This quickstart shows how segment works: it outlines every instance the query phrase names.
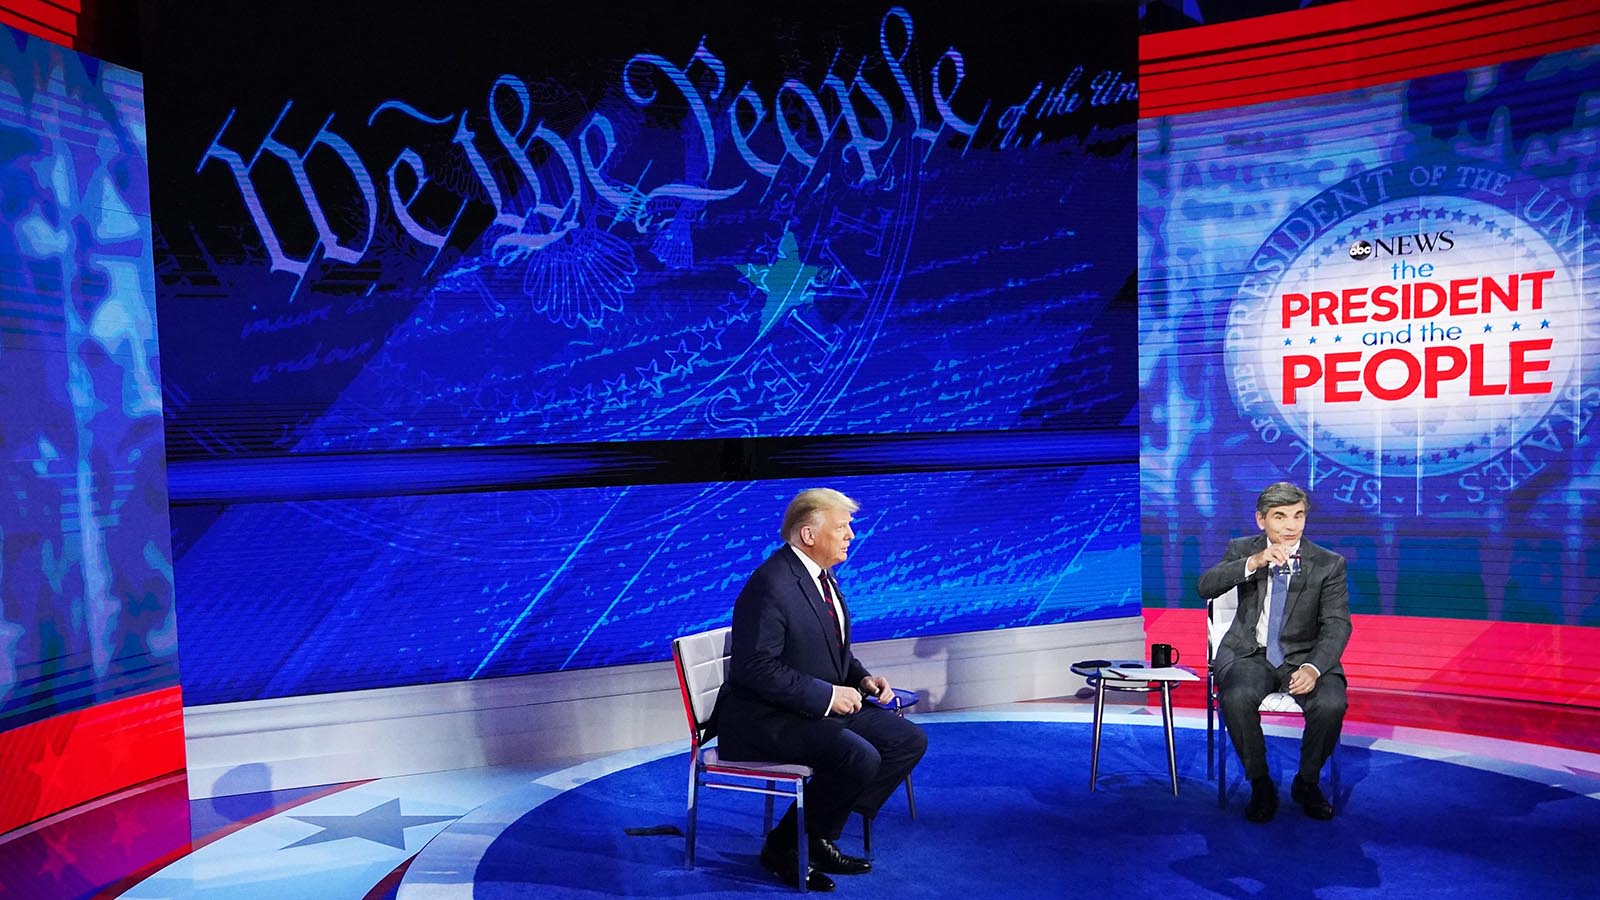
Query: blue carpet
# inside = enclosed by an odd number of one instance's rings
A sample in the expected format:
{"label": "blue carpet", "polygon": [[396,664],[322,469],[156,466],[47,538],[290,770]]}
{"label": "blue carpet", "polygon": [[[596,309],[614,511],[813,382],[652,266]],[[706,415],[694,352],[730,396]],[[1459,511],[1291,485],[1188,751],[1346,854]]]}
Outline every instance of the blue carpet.
{"label": "blue carpet", "polygon": [[[1220,897],[1281,899],[1369,897],[1562,899],[1589,896],[1600,868],[1592,845],[1600,829],[1600,801],[1508,775],[1356,747],[1342,747],[1339,816],[1331,822],[1310,821],[1288,800],[1287,783],[1298,747],[1297,739],[1268,737],[1285,805],[1270,826],[1249,825],[1241,816],[1248,789],[1235,783],[1227,811],[1217,809],[1214,782],[1206,780],[1204,732],[1179,730],[1180,797],[1170,795],[1159,727],[1107,725],[1097,792],[1088,791],[1089,725],[1075,722],[936,722],[927,725],[931,748],[915,775],[919,819],[910,821],[903,791],[891,799],[874,827],[874,873],[839,880],[839,894],[886,900],[1023,897],[1122,900]],[[602,777],[538,806],[497,836],[480,861],[473,895],[481,899],[655,897],[727,898],[791,893],[759,868],[761,797],[722,791],[703,794],[697,869],[683,869],[684,838],[672,835],[629,835],[624,830],[684,824],[686,752]],[[853,820],[840,845],[859,853],[859,820]]]}

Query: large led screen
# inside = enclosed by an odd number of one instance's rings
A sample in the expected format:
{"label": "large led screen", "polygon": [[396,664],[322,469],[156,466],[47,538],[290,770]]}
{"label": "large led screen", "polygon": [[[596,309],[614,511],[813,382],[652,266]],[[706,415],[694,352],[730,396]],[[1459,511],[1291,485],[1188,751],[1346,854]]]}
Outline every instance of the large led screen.
{"label": "large led screen", "polygon": [[[998,16],[944,4],[584,4],[581,9],[481,4],[426,15],[276,3],[241,16],[196,3],[160,6],[149,73],[178,589],[191,703],[663,659],[673,634],[727,617],[733,594],[773,535],[773,489],[866,478],[862,502],[880,518],[855,565],[874,596],[918,598],[906,609],[863,603],[860,636],[910,636],[1138,613],[1134,590],[1088,591],[1074,574],[1089,556],[1138,552],[1126,484],[1135,470],[1133,156],[1135,147],[1134,10],[1111,4],[1081,12],[1073,30],[1045,29],[1030,11]],[[962,552],[933,530],[994,526]],[[893,577],[868,576],[874,543]],[[241,645],[264,662],[236,672]]]}
{"label": "large led screen", "polygon": [[138,74],[0,26],[0,773],[0,834],[183,767],[174,593],[163,442],[160,358],[157,341],[142,80]]}
{"label": "large led screen", "polygon": [[175,684],[177,654],[163,450],[161,379],[156,335],[142,86],[139,75],[0,28],[0,411],[0,649],[0,731],[53,715]]}
{"label": "large led screen", "polygon": [[1600,625],[1600,483],[1592,421],[1600,400],[1600,271],[1595,267],[1600,144],[1593,94],[1600,67],[1592,47],[1301,99],[1147,119],[1140,129],[1142,466],[1146,604],[1196,603],[1194,578],[1221,557],[1226,537],[1251,531],[1254,495],[1269,483],[1285,479],[1308,487],[1315,503],[1307,536],[1350,556],[1352,610],[1359,612],[1557,625]]}

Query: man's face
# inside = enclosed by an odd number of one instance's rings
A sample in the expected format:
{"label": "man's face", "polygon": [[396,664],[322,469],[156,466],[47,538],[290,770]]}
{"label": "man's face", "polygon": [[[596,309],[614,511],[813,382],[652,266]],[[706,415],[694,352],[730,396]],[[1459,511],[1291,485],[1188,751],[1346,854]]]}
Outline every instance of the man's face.
{"label": "man's face", "polygon": [[1256,516],[1256,523],[1265,533],[1270,544],[1293,545],[1301,539],[1305,523],[1307,511],[1304,501],[1293,505],[1268,508],[1265,514],[1258,512]]}
{"label": "man's face", "polygon": [[849,544],[855,535],[851,527],[852,514],[842,509],[828,509],[822,511],[820,524],[802,526],[800,535],[802,545],[811,559],[826,568],[836,565],[846,559]]}

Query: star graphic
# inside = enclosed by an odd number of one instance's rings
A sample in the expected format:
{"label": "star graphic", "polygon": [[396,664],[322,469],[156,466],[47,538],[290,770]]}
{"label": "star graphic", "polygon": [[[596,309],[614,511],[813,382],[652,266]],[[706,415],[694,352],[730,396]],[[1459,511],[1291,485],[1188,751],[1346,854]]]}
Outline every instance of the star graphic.
{"label": "star graphic", "polygon": [[[748,306],[748,298],[742,297],[730,291],[722,304],[718,307],[718,311],[723,314],[723,323],[743,320],[749,317],[747,312]],[[707,325],[713,324],[708,318]]]}
{"label": "star graphic", "polygon": [[1516,322],[1513,322],[1512,327],[1512,331],[1517,331],[1521,329],[1521,325],[1520,321]]}
{"label": "star graphic", "polygon": [[28,763],[26,772],[21,773],[22,777],[26,777],[30,771],[34,780],[41,786],[47,788],[61,781],[65,781],[71,774],[69,767],[63,764],[65,754],[51,741],[43,741],[40,745],[32,762]]}
{"label": "star graphic", "polygon": [[1315,336],[1311,336],[1308,341],[1309,344],[1314,345],[1317,343],[1317,339]]}
{"label": "star graphic", "polygon": [[700,355],[687,348],[686,339],[681,339],[676,349],[670,349],[665,351],[670,361],[669,372],[675,374],[681,372],[688,373],[692,371],[694,361]]}
{"label": "star graphic", "polygon": [[1342,343],[1342,335],[1334,335],[1334,343]]}
{"label": "star graphic", "polygon": [[634,366],[635,370],[640,376],[639,387],[648,390],[658,397],[665,396],[661,387],[661,381],[667,377],[668,373],[661,371],[658,360],[652,358],[648,367]]}
{"label": "star graphic", "polygon": [[781,238],[777,257],[768,265],[744,264],[741,273],[768,297],[762,312],[760,334],[765,334],[786,312],[811,300],[810,285],[822,267],[805,264],[801,259],[797,241],[792,232],[786,230]]}
{"label": "star graphic", "polygon": [[110,843],[119,849],[124,859],[132,856],[132,851],[137,848],[150,829],[146,827],[141,816],[119,806],[114,808],[112,813],[114,821]]}
{"label": "star graphic", "polygon": [[1541,321],[1540,328],[1543,329],[1547,329],[1550,327],[1550,323],[1548,319]]}
{"label": "star graphic", "polygon": [[[72,843],[65,834],[66,829],[45,829],[44,834],[44,842],[47,848],[44,861],[39,865],[39,873],[50,876],[53,881],[60,882],[68,872],[77,869],[78,856],[73,850]],[[64,832],[58,836],[56,832]]]}
{"label": "star graphic", "polygon": [[287,817],[323,829],[282,849],[353,838],[358,838],[402,850],[406,850],[404,834],[405,830],[412,827],[457,819],[456,815],[426,816],[409,816],[401,814],[399,798],[395,798],[362,813],[352,816],[289,816]]}
{"label": "star graphic", "polygon": [[708,319],[706,323],[700,328],[694,329],[694,333],[700,342],[699,348],[702,352],[711,349],[722,350],[721,338],[725,328],[716,325]]}
{"label": "star graphic", "polygon": [[1488,324],[1486,323],[1483,329],[1484,333],[1492,332],[1492,324]]}
{"label": "star graphic", "polygon": [[1284,338],[1284,346],[1292,346],[1292,338]]}

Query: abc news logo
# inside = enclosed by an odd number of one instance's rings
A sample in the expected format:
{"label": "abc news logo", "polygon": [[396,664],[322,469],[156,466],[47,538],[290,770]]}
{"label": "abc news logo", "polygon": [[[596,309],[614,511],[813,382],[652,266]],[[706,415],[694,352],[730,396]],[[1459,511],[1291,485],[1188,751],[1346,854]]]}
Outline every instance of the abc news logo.
{"label": "abc news logo", "polygon": [[1357,240],[1349,248],[1349,257],[1358,261],[1381,255],[1396,257],[1450,251],[1456,243],[1449,229],[1428,233],[1408,234],[1376,239],[1372,242]]}

